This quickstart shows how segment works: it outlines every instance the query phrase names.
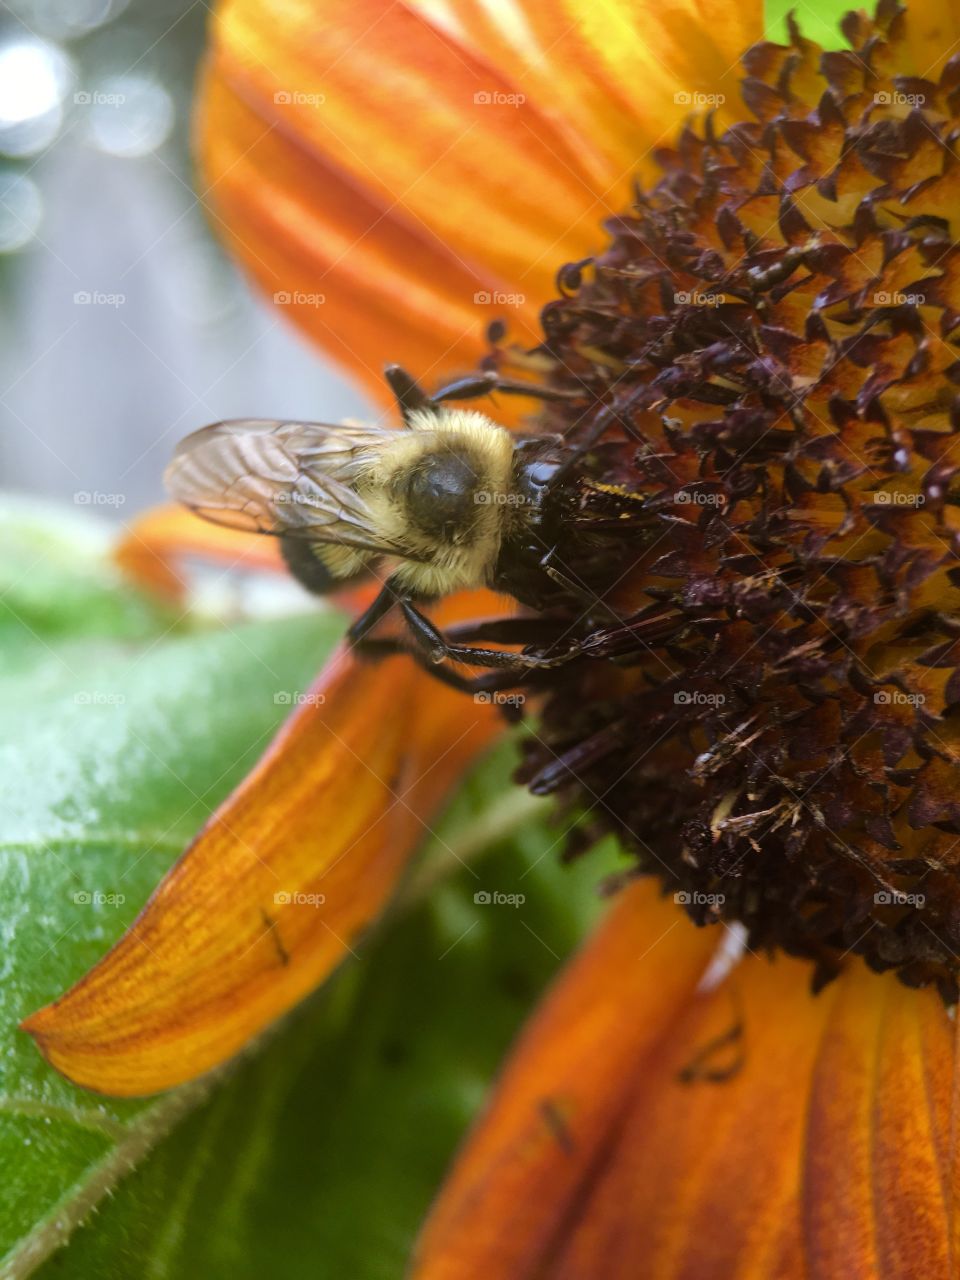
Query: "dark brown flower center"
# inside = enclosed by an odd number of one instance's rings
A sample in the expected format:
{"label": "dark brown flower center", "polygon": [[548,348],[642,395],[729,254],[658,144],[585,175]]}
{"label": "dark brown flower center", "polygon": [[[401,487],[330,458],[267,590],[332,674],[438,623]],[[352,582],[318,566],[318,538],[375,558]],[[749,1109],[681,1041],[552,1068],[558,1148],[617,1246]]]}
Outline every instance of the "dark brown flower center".
{"label": "dark brown flower center", "polygon": [[586,641],[585,657],[535,678],[547,690],[542,722],[528,740],[524,780],[588,808],[591,825],[616,830],[644,872],[657,874],[697,922],[742,921],[752,948],[781,947],[817,961],[817,981],[826,980],[850,952],[915,984],[935,982],[953,1000],[960,950],[960,363],[957,346],[960,317],[960,59],[952,59],[934,84],[908,64],[907,15],[885,2],[872,23],[852,14],[843,25],[850,50],[824,54],[794,30],[790,47],[760,44],[745,55],[744,103],[755,118],[716,136],[710,122],[688,127],[661,160],[664,178],[609,226],[610,246],[592,266],[560,273],[562,296],[543,313],[553,384],[583,394],[544,413],[541,429],[563,433],[578,457],[569,478],[557,563],[593,600],[585,606],[560,592],[533,652],[547,653],[574,636]]}

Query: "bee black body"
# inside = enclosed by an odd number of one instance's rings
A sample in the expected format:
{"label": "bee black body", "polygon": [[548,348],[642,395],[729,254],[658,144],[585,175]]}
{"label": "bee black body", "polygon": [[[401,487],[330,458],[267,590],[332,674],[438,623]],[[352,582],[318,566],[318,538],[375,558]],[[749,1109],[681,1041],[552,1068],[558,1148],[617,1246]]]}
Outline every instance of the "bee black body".
{"label": "bee black body", "polygon": [[[476,688],[478,684],[443,665],[446,661],[493,670],[497,674],[477,679],[516,682],[519,675],[578,656],[576,636],[560,654],[541,655],[460,644],[445,635],[416,605],[455,592],[484,586],[511,596],[528,609],[543,612],[575,602],[587,627],[603,607],[595,583],[573,582],[563,564],[580,563],[590,523],[579,518],[580,483],[569,476],[572,451],[558,435],[516,436],[481,413],[443,407],[442,401],[472,399],[498,392],[551,399],[568,393],[507,381],[492,374],[461,380],[428,398],[409,375],[394,367],[387,371],[406,429],[253,419],[217,423],[194,433],[179,444],[165,476],[172,493],[199,515],[221,524],[276,536],[290,573],[309,591],[318,595],[371,576],[380,577],[383,589],[349,631],[350,643],[376,653],[405,651],[456,688]],[[516,644],[532,619],[519,618],[480,625],[473,630],[496,643]],[[379,622],[395,608],[405,618],[409,644],[396,635],[372,635]]]}

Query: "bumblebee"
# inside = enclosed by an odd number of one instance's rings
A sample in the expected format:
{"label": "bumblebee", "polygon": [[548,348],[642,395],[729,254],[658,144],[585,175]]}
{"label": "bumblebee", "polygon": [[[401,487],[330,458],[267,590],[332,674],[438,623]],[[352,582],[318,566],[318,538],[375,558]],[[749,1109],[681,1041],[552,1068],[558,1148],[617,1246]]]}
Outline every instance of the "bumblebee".
{"label": "bumblebee", "polygon": [[[220,422],[195,432],[180,442],[164,476],[171,495],[203,518],[225,526],[279,537],[285,560],[296,578],[311,591],[324,592],[339,583],[365,576],[379,576],[383,590],[348,632],[351,643],[373,649],[398,648],[394,641],[372,641],[371,632],[390,610],[398,608],[406,621],[415,658],[435,668],[445,660],[517,673],[566,661],[569,653],[536,656],[461,644],[443,634],[417,606],[455,591],[487,586],[541,609],[553,592],[579,593],[556,563],[557,532],[564,513],[562,480],[570,462],[557,435],[516,436],[479,411],[447,407],[445,401],[470,399],[496,391],[551,399],[569,394],[486,375],[454,382],[431,398],[397,365],[385,371],[398,402],[404,429],[252,419]],[[512,643],[518,628],[495,623],[480,629],[486,640]],[[477,685],[445,669],[437,672],[450,683],[474,689]]]}

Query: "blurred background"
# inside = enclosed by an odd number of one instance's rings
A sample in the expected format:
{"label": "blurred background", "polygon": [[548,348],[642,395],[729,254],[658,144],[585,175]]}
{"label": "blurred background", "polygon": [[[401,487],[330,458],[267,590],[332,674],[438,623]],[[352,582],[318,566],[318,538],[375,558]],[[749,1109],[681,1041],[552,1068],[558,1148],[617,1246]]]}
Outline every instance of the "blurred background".
{"label": "blurred background", "polygon": [[6,0],[0,15],[0,487],[95,508],[101,515],[123,519],[163,497],[161,472],[177,439],[207,422],[238,415],[334,420],[370,412],[364,398],[298,337],[278,306],[254,297],[212,237],[198,197],[190,155],[191,103],[210,10],[201,0]]}

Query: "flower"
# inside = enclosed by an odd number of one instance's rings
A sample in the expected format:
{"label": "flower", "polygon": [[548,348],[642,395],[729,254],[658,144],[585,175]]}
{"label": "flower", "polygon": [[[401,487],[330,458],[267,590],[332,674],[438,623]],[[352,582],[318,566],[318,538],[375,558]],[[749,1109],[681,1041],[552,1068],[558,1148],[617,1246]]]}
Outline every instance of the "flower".
{"label": "flower", "polygon": [[[317,8],[224,7],[208,73],[203,152],[215,213],[264,289],[294,294],[326,269],[338,311],[299,308],[294,317],[365,378],[385,352],[433,375],[479,358],[494,370],[531,360],[519,350],[557,262],[565,262],[531,367],[570,396],[540,413],[538,429],[563,433],[570,463],[557,535],[564,575],[529,653],[571,659],[529,676],[544,713],[526,741],[525,780],[591,811],[592,825],[614,829],[635,856],[637,873],[532,1020],[438,1198],[417,1249],[413,1274],[429,1280],[478,1276],[931,1276],[957,1274],[956,1034],[944,1005],[955,1001],[958,974],[954,582],[955,260],[958,18],[943,4],[847,16],[844,49],[824,54],[791,23],[788,45],[760,41],[756,11],[644,8],[641,41],[636,7],[611,5],[594,19],[571,3],[520,8],[358,6],[319,43],[306,40]],[[76,1039],[90,1027],[85,988],[104,1026],[119,1024],[109,958],[60,1006]],[[525,299],[485,346],[465,302],[471,285]],[[290,997],[289,993],[210,1041],[207,1065]],[[678,117],[701,105],[719,108],[655,137],[652,119],[672,103]],[[92,1080],[122,1049],[101,1039],[84,1064]],[[266,790],[256,776],[244,790],[250,808],[289,785],[285,772]],[[741,104],[734,96],[728,39],[745,51]],[[329,707],[369,686],[341,669]],[[290,726],[264,766],[294,758],[299,729]],[[174,900],[193,853],[158,891],[160,908]],[[473,130],[462,85],[490,95]],[[83,1052],[67,1036],[58,1063],[74,1076]],[[62,1014],[41,1012],[52,1058]],[[626,174],[639,169],[641,192],[630,205]],[[366,320],[348,328],[352,289]],[[169,1033],[162,1009],[145,1043]],[[411,325],[389,343],[407,300]],[[298,983],[320,978],[319,964],[298,970]],[[130,946],[112,973],[129,977]],[[135,1074],[143,1041],[123,1061]]]}
{"label": "flower", "polygon": [[[542,313],[553,383],[577,398],[553,402],[543,424],[586,452],[569,474],[580,495],[556,535],[557,559],[569,576],[602,594],[616,616],[550,599],[555,625],[540,632],[530,652],[546,655],[578,639],[589,659],[558,669],[524,773],[536,791],[603,803],[599,820],[610,825],[700,923],[719,918],[744,924],[751,949],[781,948],[816,961],[815,983],[827,982],[851,951],[913,985],[938,984],[949,1004],[957,1000],[960,911],[958,772],[953,724],[960,694],[956,432],[960,419],[954,196],[958,60],[921,78],[905,55],[909,18],[882,5],[873,24],[853,16],[844,24],[852,49],[824,56],[794,28],[791,49],[757,45],[746,56],[745,102],[755,116],[724,133],[688,127],[662,159],[667,176],[610,227],[610,243],[585,279]],[[615,656],[621,665],[596,672],[596,658]]]}

